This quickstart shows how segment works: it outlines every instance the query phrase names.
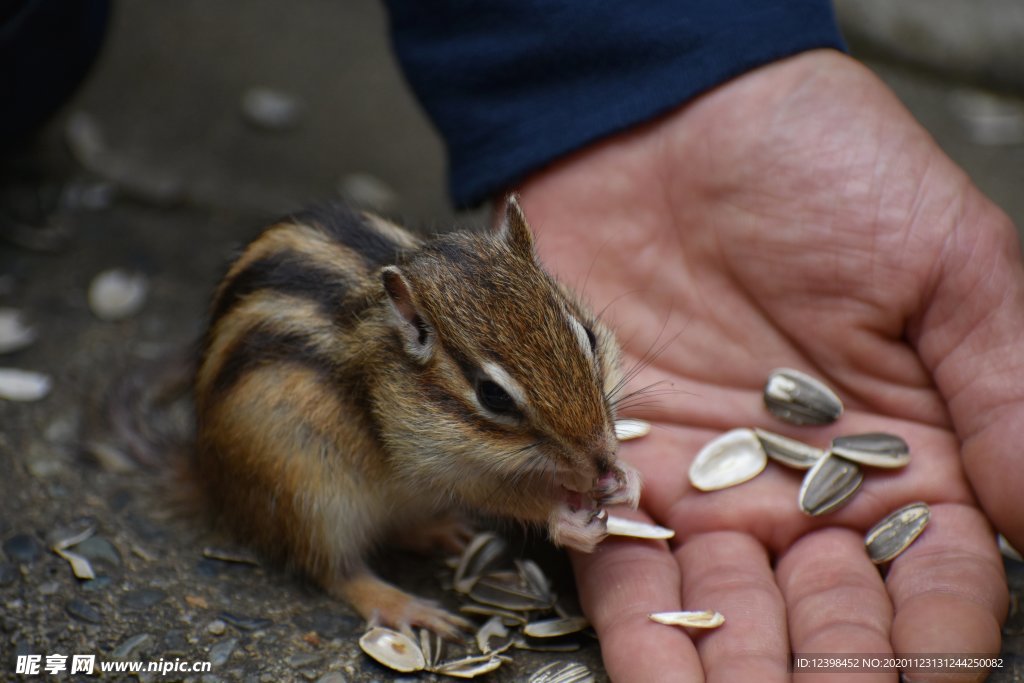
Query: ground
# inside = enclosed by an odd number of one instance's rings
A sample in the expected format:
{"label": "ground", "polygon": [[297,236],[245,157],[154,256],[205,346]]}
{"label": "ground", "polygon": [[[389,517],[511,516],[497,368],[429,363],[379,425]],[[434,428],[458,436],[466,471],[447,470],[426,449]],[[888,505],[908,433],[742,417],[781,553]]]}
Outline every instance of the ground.
{"label": "ground", "polygon": [[[0,357],[0,365],[46,372],[55,381],[50,396],[36,403],[0,403],[0,679],[12,676],[15,654],[96,653],[106,658],[216,661],[212,674],[178,677],[192,680],[313,681],[390,681],[392,673],[366,660],[355,643],[364,626],[352,612],[309,585],[279,570],[205,557],[202,548],[232,543],[193,519],[170,513],[149,469],[125,469],[90,452],[87,443],[102,431],[100,404],[107,387],[127,368],[195,339],[201,328],[206,302],[228,254],[269,219],[312,200],[336,196],[342,177],[349,192],[367,198],[374,189],[353,189],[353,173],[378,179],[391,193],[387,209],[427,228],[482,219],[483,212],[455,217],[445,198],[442,146],[406,90],[389,52],[382,8],[370,0],[280,2],[179,0],[121,3],[116,8],[107,45],[86,85],[34,145],[2,163],[0,200],[37,227],[7,230],[0,246],[0,306],[24,310],[39,337],[32,347]],[[980,144],[964,124],[961,85],[892,65],[870,62],[944,147],[1017,222],[1024,226],[1024,196],[1019,192],[1024,146]],[[148,276],[150,292],[140,314],[118,322],[99,321],[89,309],[85,292],[95,274],[112,267],[139,270]],[[86,112],[101,131],[126,183],[110,196],[63,144],[70,114]],[[293,126],[269,132],[243,120],[239,104],[246,90],[263,86],[286,91],[304,105]],[[1024,589],[1024,565],[1006,561],[1015,600],[1003,647],[1010,666],[990,678],[997,683],[1024,680],[1024,617],[1017,608]],[[441,586],[444,564],[395,555],[385,560],[386,573],[408,589],[450,601]],[[77,548],[92,561],[99,579],[81,582],[48,546],[60,534],[95,525],[96,536]],[[590,641],[579,654],[516,653],[515,663],[487,680],[517,681],[552,658],[585,662],[601,676],[598,646]],[[561,572],[561,590],[572,590]]]}

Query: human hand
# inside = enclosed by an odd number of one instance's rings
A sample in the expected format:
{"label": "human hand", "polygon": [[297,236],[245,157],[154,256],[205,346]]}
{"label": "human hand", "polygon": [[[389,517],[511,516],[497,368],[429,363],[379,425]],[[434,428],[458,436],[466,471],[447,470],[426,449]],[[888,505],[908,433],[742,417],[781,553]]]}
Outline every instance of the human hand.
{"label": "human hand", "polygon": [[[598,631],[608,672],[615,681],[788,681],[790,653],[996,653],[1008,599],[1002,564],[987,517],[1019,547],[1024,547],[1024,469],[1013,464],[1024,438],[1024,272],[1013,226],[941,151],[877,78],[845,55],[819,50],[766,66],[720,87],[663,119],[604,141],[531,177],[520,189],[542,259],[563,281],[578,288],[615,328],[623,345],[625,369],[646,362],[633,387],[659,382],[655,404],[641,395],[627,414],[654,422],[652,435],[622,446],[622,455],[645,474],[641,515],[677,530],[672,545],[610,538],[592,555],[573,556],[583,606]],[[699,493],[687,483],[688,464],[701,446],[721,431],[740,426],[762,426],[820,446],[836,435],[881,430],[903,436],[913,451],[909,467],[891,473],[867,469],[864,484],[848,505],[820,518],[806,517],[796,507],[801,474],[773,465],[751,482],[713,493]],[[847,408],[842,419],[830,427],[787,429],[764,411],[760,393],[768,371],[781,365],[808,370],[838,390]],[[921,499],[932,507],[929,529],[883,575],[867,560],[863,532],[892,510]],[[714,608],[728,620],[719,630],[696,635],[647,621],[649,611]],[[896,680],[896,674],[859,674],[855,681]]]}

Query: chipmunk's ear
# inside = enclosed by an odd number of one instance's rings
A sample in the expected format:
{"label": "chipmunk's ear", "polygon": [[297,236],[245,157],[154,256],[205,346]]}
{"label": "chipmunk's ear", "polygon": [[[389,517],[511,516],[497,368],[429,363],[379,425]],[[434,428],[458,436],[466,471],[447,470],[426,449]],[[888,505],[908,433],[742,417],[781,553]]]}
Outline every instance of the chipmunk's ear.
{"label": "chipmunk's ear", "polygon": [[387,294],[392,314],[392,323],[401,335],[404,348],[418,363],[424,363],[431,357],[436,339],[436,331],[416,304],[412,287],[399,268],[394,266],[387,266],[381,270],[382,283]]}
{"label": "chipmunk's ear", "polygon": [[533,237],[524,213],[518,201],[518,195],[512,194],[507,195],[504,217],[497,231],[498,237],[507,243],[514,252],[525,258],[534,259]]}

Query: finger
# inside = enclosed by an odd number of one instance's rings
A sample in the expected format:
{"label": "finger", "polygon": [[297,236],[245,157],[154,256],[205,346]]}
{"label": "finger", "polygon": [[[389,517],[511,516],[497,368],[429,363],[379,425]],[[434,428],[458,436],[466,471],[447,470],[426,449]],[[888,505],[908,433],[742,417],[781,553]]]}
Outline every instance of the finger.
{"label": "finger", "polygon": [[[880,655],[891,654],[890,634],[893,612],[889,596],[878,569],[868,558],[861,535],[847,529],[829,528],[814,532],[800,539],[777,563],[776,576],[787,606],[790,637],[794,656],[803,655],[826,658],[844,653]],[[794,676],[795,680],[877,682],[897,680],[899,674],[880,672],[842,672],[837,668],[832,672],[812,672]]]}
{"label": "finger", "polygon": [[1008,218],[975,191],[958,207],[960,220],[942,237],[945,249],[940,258],[937,279],[919,323],[916,345],[947,403],[957,432],[963,439],[964,464],[984,509],[1000,530],[1019,545],[1024,545],[1024,519],[1018,493],[1024,489],[1024,469],[1018,466],[1018,445],[1024,437],[1024,365],[1021,361],[1024,335],[1024,275],[1017,236]]}
{"label": "finger", "polygon": [[[913,545],[893,562],[886,581],[895,609],[892,638],[895,651],[900,654],[922,653],[933,654],[998,654],[1000,646],[1000,629],[1008,608],[1008,593],[1005,574],[992,530],[978,509],[955,505],[934,505],[929,526]],[[967,672],[940,675],[922,672],[920,680],[967,681],[982,680],[985,675]],[[908,680],[915,680],[912,674],[907,674]]]}
{"label": "finger", "polygon": [[734,532],[715,532],[693,536],[675,552],[683,573],[683,607],[688,610],[712,609],[723,614],[727,620],[721,628],[698,635],[696,640],[708,681],[788,681],[789,651],[784,603],[775,581],[766,549],[750,535]]}
{"label": "finger", "polygon": [[679,568],[665,543],[627,539],[608,538],[591,554],[571,553],[581,605],[597,632],[607,673],[616,683],[673,681],[700,682],[704,677],[699,657],[690,638],[684,631],[651,622],[647,616],[653,612],[680,610]]}

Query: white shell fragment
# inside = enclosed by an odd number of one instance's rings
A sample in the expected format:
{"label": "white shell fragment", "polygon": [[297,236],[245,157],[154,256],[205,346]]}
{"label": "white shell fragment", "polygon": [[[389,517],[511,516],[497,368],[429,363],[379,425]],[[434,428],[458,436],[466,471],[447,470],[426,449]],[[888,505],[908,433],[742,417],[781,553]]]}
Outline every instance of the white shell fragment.
{"label": "white shell fragment", "polygon": [[689,478],[692,485],[701,491],[711,491],[730,487],[744,482],[754,477],[764,469],[767,463],[767,456],[760,441],[751,429],[742,428],[729,431],[714,439],[703,447],[698,453],[689,470]]}
{"label": "white shell fragment", "polygon": [[21,312],[12,308],[0,308],[0,354],[9,353],[23,349],[32,344],[37,338],[36,331],[26,324]]}
{"label": "white shell fragment", "polygon": [[656,525],[609,515],[607,521],[607,531],[609,535],[625,536],[638,538],[662,540],[674,537],[675,532],[671,529]]}
{"label": "white shell fragment", "polygon": [[242,99],[241,108],[243,115],[248,122],[258,127],[268,130],[282,130],[295,126],[304,108],[298,99],[282,91],[264,87],[254,87],[245,92]]}
{"label": "white shell fragment", "polygon": [[551,662],[532,674],[527,683],[593,683],[595,679],[594,675],[584,664],[576,663]]}
{"label": "white shell fragment", "polygon": [[926,503],[916,502],[903,507],[890,514],[872,528],[865,537],[865,543],[870,559],[876,564],[882,564],[893,559],[903,552],[924,530],[930,518],[930,509]]}
{"label": "white shell fragment", "polygon": [[820,425],[834,422],[842,414],[843,408],[841,401],[833,391],[820,381],[802,372],[786,368],[780,368],[771,372],[764,388],[764,402],[769,411],[784,421],[799,425]]}
{"label": "white shell fragment", "polygon": [[799,494],[799,505],[802,511],[811,516],[817,516],[831,511],[846,503],[863,481],[863,475],[858,465],[830,452],[820,459],[805,476]]}
{"label": "white shell fragment", "polygon": [[399,197],[398,193],[377,177],[365,172],[354,172],[343,177],[338,181],[337,188],[338,194],[349,203],[357,206],[380,211],[393,211],[399,203]]}
{"label": "white shell fragment", "polygon": [[76,578],[87,580],[92,580],[96,578],[95,573],[88,559],[76,553],[61,549],[54,548],[54,552],[69,563]]}
{"label": "white shell fragment", "polygon": [[855,435],[837,437],[833,440],[830,448],[831,452],[842,457],[864,465],[883,468],[897,468],[905,466],[910,461],[910,452],[909,447],[903,439],[897,436],[883,433],[867,433]]}
{"label": "white shell fragment", "polygon": [[540,596],[517,588],[513,586],[497,582],[485,577],[475,583],[469,593],[470,597],[478,602],[513,611],[524,611],[549,609],[553,603],[550,597]]}
{"label": "white shell fragment", "polygon": [[0,398],[12,401],[25,402],[37,401],[48,395],[52,387],[52,379],[47,375],[40,373],[13,368],[0,368]]}
{"label": "white shell fragment", "polygon": [[94,278],[89,288],[88,299],[91,310],[100,320],[115,321],[127,318],[138,312],[144,303],[148,292],[148,280],[143,274],[130,272],[118,268],[102,272]]}
{"label": "white shell fragment", "polygon": [[636,419],[620,419],[615,421],[615,427],[616,438],[620,441],[626,441],[643,437],[650,433],[651,429],[651,424],[645,421]]}
{"label": "white shell fragment", "polygon": [[497,648],[492,647],[490,643],[492,639],[507,639],[509,636],[509,630],[503,623],[499,616],[492,616],[483,626],[478,629],[475,637],[478,648],[482,653],[488,654]]}
{"label": "white shell fragment", "polygon": [[661,624],[685,627],[706,629],[717,628],[725,622],[725,618],[721,613],[709,610],[702,611],[684,611],[653,613],[649,615],[649,619]]}
{"label": "white shell fragment", "polygon": [[577,633],[589,627],[591,623],[583,616],[571,616],[569,617],[549,619],[528,623],[523,629],[524,635],[533,638],[554,638]]}
{"label": "white shell fragment", "polygon": [[755,433],[759,439],[768,457],[788,467],[805,470],[811,468],[826,453],[821,449],[811,446],[800,441],[758,428],[754,428]]}
{"label": "white shell fragment", "polygon": [[409,637],[399,632],[383,627],[374,627],[365,633],[359,640],[360,647],[366,654],[380,663],[394,670],[402,672],[410,672],[423,670],[426,666],[426,661],[422,652],[417,644]]}

